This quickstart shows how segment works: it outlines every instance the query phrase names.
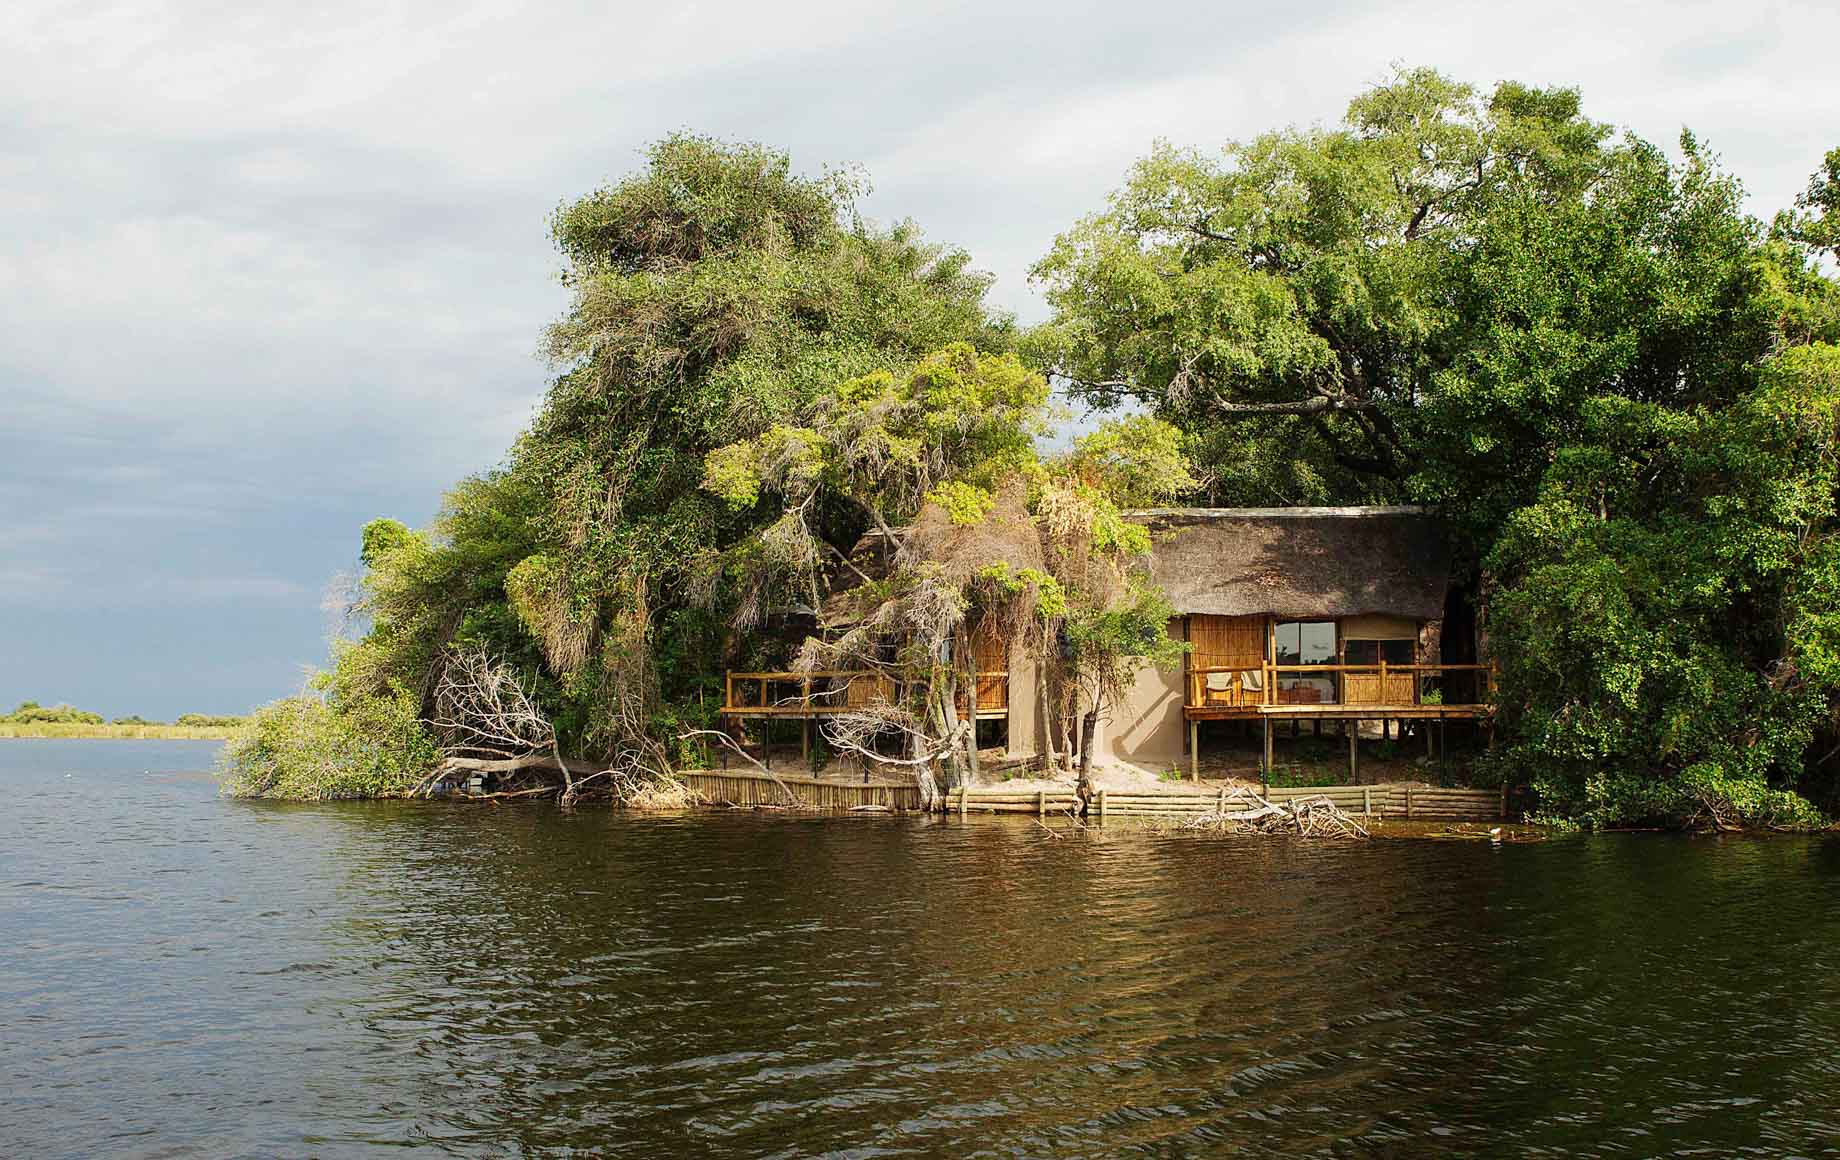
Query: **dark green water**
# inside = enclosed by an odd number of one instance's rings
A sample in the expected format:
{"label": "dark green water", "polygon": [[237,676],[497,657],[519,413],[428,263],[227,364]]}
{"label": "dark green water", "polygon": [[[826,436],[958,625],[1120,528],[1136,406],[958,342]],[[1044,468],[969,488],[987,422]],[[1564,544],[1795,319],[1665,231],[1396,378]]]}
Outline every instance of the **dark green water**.
{"label": "dark green water", "polygon": [[205,743],[2,742],[0,758],[0,1152],[11,1157],[604,1153],[634,1156],[1808,1156],[1840,1153],[1840,842],[1621,836],[1513,847],[1419,842],[1345,844],[1163,837],[1122,829],[1049,838],[1031,821],[619,816],[605,811],[392,804],[303,806],[223,802],[200,776],[214,749]]}

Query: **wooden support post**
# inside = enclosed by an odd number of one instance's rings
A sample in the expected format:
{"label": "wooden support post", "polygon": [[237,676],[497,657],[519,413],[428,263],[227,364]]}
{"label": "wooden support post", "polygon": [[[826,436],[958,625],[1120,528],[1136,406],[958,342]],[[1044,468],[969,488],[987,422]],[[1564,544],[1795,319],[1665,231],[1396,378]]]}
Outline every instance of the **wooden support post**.
{"label": "wooden support post", "polygon": [[1106,813],[1106,790],[1102,788],[1098,790],[1097,801],[1098,817],[1103,820]]}
{"label": "wooden support post", "polygon": [[1216,813],[1224,813],[1226,790],[1223,784],[1217,791],[1217,796]]}
{"label": "wooden support post", "polygon": [[1198,781],[1198,729],[1199,721],[1191,720],[1189,724],[1189,743],[1191,763],[1191,780]]}
{"label": "wooden support post", "polygon": [[1351,720],[1347,722],[1349,777],[1350,784],[1358,784],[1358,729],[1354,728],[1355,722]]}
{"label": "wooden support post", "polygon": [[962,821],[966,817],[968,806],[968,788],[961,786],[959,789],[959,813]]}
{"label": "wooden support post", "polygon": [[1363,813],[1364,817],[1372,817],[1371,787],[1363,787]]}
{"label": "wooden support post", "polygon": [[1408,785],[1405,790],[1405,816],[1409,820],[1413,817],[1412,788]]}
{"label": "wooden support post", "polygon": [[1046,796],[1045,791],[1038,791],[1037,797],[1038,817],[1045,817],[1045,802]]}
{"label": "wooden support post", "polygon": [[1273,752],[1272,723],[1269,715],[1265,715],[1263,719],[1264,732],[1261,768],[1262,778],[1268,785],[1273,761]]}

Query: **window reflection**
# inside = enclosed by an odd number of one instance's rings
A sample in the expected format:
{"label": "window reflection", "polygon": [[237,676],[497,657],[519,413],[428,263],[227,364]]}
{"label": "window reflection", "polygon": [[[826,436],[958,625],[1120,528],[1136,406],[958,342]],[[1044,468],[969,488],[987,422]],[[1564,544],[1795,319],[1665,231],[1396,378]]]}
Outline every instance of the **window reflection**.
{"label": "window reflection", "polygon": [[[1334,665],[1336,661],[1336,624],[1332,621],[1282,622],[1276,626],[1273,641],[1273,663],[1277,665]],[[1334,673],[1315,676],[1305,673],[1278,673],[1276,681],[1279,703],[1335,703],[1337,686]]]}

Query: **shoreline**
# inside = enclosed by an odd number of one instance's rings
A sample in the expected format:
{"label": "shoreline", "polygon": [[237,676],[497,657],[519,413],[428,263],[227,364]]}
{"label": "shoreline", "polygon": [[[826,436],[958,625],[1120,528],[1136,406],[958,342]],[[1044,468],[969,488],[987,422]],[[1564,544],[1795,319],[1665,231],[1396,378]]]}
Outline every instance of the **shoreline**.
{"label": "shoreline", "polygon": [[150,740],[228,740],[235,732],[234,726],[129,725],[60,723],[34,724],[0,724],[0,740],[31,739]]}

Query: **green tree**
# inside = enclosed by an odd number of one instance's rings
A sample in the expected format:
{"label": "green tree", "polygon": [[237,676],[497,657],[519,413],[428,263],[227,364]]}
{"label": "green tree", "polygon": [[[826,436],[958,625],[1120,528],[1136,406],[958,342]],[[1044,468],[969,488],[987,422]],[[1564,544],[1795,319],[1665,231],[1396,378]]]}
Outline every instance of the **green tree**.
{"label": "green tree", "polygon": [[[639,173],[560,207],[551,223],[572,303],[544,338],[555,373],[542,405],[500,469],[461,483],[426,533],[383,519],[365,527],[356,613],[369,624],[361,639],[341,644],[317,694],[335,717],[367,712],[395,722],[406,705],[423,733],[389,727],[409,747],[384,764],[405,771],[444,739],[428,725],[440,676],[455,657],[485,655],[517,672],[571,753],[634,770],[660,771],[672,757],[664,743],[698,715],[699,693],[719,692],[721,669],[741,644],[727,627],[732,606],[749,598],[718,566],[725,550],[759,532],[765,513],[731,505],[699,487],[709,452],[780,425],[844,382],[901,366],[954,341],[997,352],[1013,344],[1010,323],[983,305],[987,280],[961,251],[928,243],[910,222],[878,228],[856,214],[861,181],[848,173],[797,174],[785,153],[680,134],[654,144]],[[859,510],[811,511],[813,533],[825,544],[847,546],[862,528]],[[340,736],[290,709],[280,733],[332,743]],[[273,745],[280,766],[311,747]]]}
{"label": "green tree", "polygon": [[1801,823],[1816,817],[1796,788],[1830,801],[1810,751],[1840,696],[1840,401],[1840,348],[1821,344],[1792,350],[1767,364],[1757,389],[1723,409],[1674,410],[1611,396],[1593,400],[1581,411],[1579,442],[1560,451],[1543,479],[1539,501],[1514,513],[1489,565],[1504,581],[1492,607],[1511,696],[1500,707],[1508,743],[1498,760],[1531,771],[1543,801],[1553,813],[1604,824],[1629,820]]}
{"label": "green tree", "polygon": [[[1577,91],[1503,83],[1486,95],[1428,70],[1409,70],[1354,100],[1341,127],[1267,134],[1213,156],[1159,145],[1100,212],[1064,234],[1037,267],[1055,316],[1024,345],[1077,393],[1102,406],[1134,401],[1193,435],[1210,492],[1231,502],[1412,501],[1438,505],[1457,537],[1458,593],[1486,604],[1491,646],[1503,661],[1503,734],[1560,810],[1603,821],[1645,815],[1641,794],[1594,806],[1579,788],[1593,762],[1673,803],[1688,768],[1744,783],[1738,798],[1775,817],[1753,789],[1788,786],[1811,721],[1799,711],[1779,720],[1775,745],[1740,762],[1703,744],[1674,741],[1657,722],[1693,702],[1663,691],[1668,679],[1718,681],[1793,659],[1812,642],[1770,627],[1800,623],[1761,590],[1806,591],[1792,578],[1817,564],[1801,558],[1764,578],[1739,571],[1719,581],[1741,595],[1693,604],[1678,590],[1694,552],[1719,553],[1717,542],[1683,545],[1680,522],[1695,518],[1691,493],[1640,495],[1671,482],[1655,449],[1674,437],[1734,454],[1759,432],[1756,408],[1789,405],[1775,366],[1802,345],[1836,337],[1835,289],[1809,258],[1824,247],[1833,173],[1817,175],[1800,207],[1769,232],[1742,212],[1740,188],[1689,133],[1681,138],[1682,162],[1584,116]],[[1721,519],[1718,533],[1736,545],[1771,539],[1778,514],[1760,501]],[[1550,541],[1533,533],[1579,505],[1583,464],[1605,483],[1590,535],[1562,520]],[[1799,459],[1764,474],[1783,488],[1808,483]],[[1609,690],[1641,688],[1645,709],[1617,708]],[[1731,483],[1703,463],[1692,476],[1702,488]],[[1763,713],[1761,698],[1735,691],[1728,704]],[[1826,702],[1798,684],[1799,706]]]}
{"label": "green tree", "polygon": [[[1081,785],[1090,789],[1091,738],[1097,721],[1145,663],[1167,662],[1179,647],[1167,638],[1168,606],[1141,575],[1150,544],[1146,530],[1124,518],[1120,505],[1159,501],[1194,486],[1177,432],[1159,420],[1141,416],[1106,425],[1062,456],[1042,460],[1035,440],[1049,431],[1048,384],[1010,355],[985,355],[958,343],[927,356],[903,373],[878,372],[849,382],[817,400],[801,421],[719,449],[706,460],[704,487],[737,508],[766,509],[759,533],[731,551],[726,565],[759,592],[775,589],[799,595],[824,614],[820,635],[809,640],[801,658],[806,670],[844,668],[877,671],[900,697],[826,720],[826,736],[840,749],[868,752],[878,733],[905,734],[909,761],[930,791],[932,763],[940,760],[949,789],[977,770],[975,727],[956,707],[977,688],[973,639],[981,629],[1029,652],[1067,754],[1074,749],[1066,733],[1083,723]],[[885,575],[868,575],[823,546],[810,514],[838,505],[857,510],[896,551]],[[758,622],[765,597],[737,608],[746,624]],[[840,576],[851,586],[841,607],[831,601],[830,582]]]}

